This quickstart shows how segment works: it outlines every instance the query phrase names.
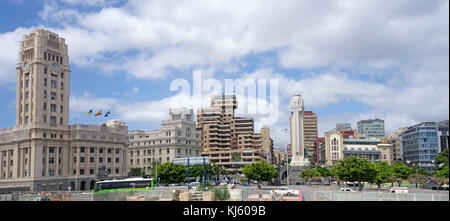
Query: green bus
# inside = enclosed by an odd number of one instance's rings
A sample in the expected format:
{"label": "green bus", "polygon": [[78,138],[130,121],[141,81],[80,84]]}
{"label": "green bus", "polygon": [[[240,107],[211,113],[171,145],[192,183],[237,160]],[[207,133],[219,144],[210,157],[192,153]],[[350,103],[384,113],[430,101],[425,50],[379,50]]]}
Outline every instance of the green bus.
{"label": "green bus", "polygon": [[94,188],[94,192],[95,194],[100,193],[117,192],[126,191],[147,190],[152,190],[154,189],[154,185],[153,178],[127,178],[129,179],[100,181],[95,184]]}

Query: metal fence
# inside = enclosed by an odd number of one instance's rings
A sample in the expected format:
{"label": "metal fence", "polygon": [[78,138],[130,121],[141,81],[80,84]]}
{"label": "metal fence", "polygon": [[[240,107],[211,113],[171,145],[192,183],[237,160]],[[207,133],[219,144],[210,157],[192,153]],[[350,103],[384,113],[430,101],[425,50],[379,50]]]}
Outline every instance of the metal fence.
{"label": "metal fence", "polygon": [[119,192],[105,193],[95,194],[93,198],[94,201],[158,201],[160,200],[165,201],[169,201],[173,200],[174,194],[176,190],[183,192],[187,191],[187,187],[155,187],[154,190],[150,190],[130,191]]}
{"label": "metal fence", "polygon": [[[155,187],[154,190],[127,191],[121,192],[116,192],[95,194],[91,192],[77,192],[73,191],[67,192],[47,192],[43,195],[51,200],[66,201],[152,201],[159,200],[168,201],[173,200],[174,192],[178,189],[180,192],[187,191],[187,187]],[[0,194],[0,201],[30,201],[42,195],[39,193],[34,193],[28,192],[26,193],[20,193]]]}
{"label": "metal fence", "polygon": [[311,198],[315,200],[334,201],[449,201],[449,194],[429,194],[407,193],[401,193],[397,194],[395,193],[373,192],[352,192],[330,191],[310,190],[306,192]]}

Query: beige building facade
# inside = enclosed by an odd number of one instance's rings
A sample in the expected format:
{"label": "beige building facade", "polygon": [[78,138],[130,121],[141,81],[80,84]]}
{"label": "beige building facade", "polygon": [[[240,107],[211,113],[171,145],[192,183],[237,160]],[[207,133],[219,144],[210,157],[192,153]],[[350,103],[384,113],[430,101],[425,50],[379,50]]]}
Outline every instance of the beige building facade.
{"label": "beige building facade", "polygon": [[404,130],[405,132],[406,128],[401,128],[396,131],[392,133],[386,138],[388,143],[391,144],[392,144],[392,160],[396,162],[401,162],[403,158],[402,147],[401,136]]}
{"label": "beige building facade", "polygon": [[228,169],[239,169],[245,164],[261,160],[265,160],[265,154],[262,149],[263,141],[263,134],[254,133],[254,118],[240,117],[233,116],[237,107],[237,100],[235,95],[225,95],[221,94],[212,96],[211,101],[211,107],[207,108],[202,108],[198,110],[197,119],[197,130],[201,133],[202,151],[201,156],[209,156],[210,162],[223,166]]}
{"label": "beige building facade", "polygon": [[101,125],[69,125],[69,96],[70,74],[68,50],[65,40],[54,33],[39,28],[21,40],[17,66],[16,113],[16,126],[8,128],[0,129],[0,191],[24,191],[89,190],[93,186],[100,173],[102,179],[120,178],[126,176],[126,148],[128,144],[127,127],[123,122],[116,120],[109,121]]}
{"label": "beige building facade", "polygon": [[142,168],[148,175],[155,163],[164,163],[171,162],[176,158],[195,157],[199,157],[201,152],[201,144],[200,133],[196,129],[194,118],[193,109],[180,108],[178,109],[169,109],[169,120],[162,121],[162,129],[148,132],[142,131],[133,131],[129,132],[130,145],[128,149],[128,171],[132,168]]}
{"label": "beige building facade", "polygon": [[382,161],[386,162],[391,165],[393,164],[393,157],[392,153],[393,145],[386,142],[386,140],[381,140],[377,138],[348,139],[344,139],[341,132],[334,131],[330,131],[325,134],[325,142],[321,144],[319,151],[320,155],[320,164],[325,166],[330,167],[338,163],[339,161],[349,157],[356,157],[366,159],[372,162],[378,161]]}
{"label": "beige building facade", "polygon": [[343,134],[337,131],[330,131],[325,133],[325,142],[321,143],[319,150],[320,156],[320,158],[319,163],[324,166],[330,167],[336,164],[341,160],[344,158],[343,152],[342,152],[344,147],[343,140]]}

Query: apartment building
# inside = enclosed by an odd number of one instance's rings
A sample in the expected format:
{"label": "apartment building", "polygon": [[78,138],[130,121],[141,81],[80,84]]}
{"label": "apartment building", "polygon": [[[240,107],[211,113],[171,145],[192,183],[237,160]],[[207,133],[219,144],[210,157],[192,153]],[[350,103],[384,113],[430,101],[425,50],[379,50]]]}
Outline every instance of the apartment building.
{"label": "apartment building", "polygon": [[307,151],[307,155],[310,161],[312,165],[314,162],[315,143],[318,136],[318,120],[317,116],[314,112],[310,111],[304,111],[304,136],[305,136],[304,140],[305,148]]}
{"label": "apartment building", "polygon": [[194,157],[199,157],[201,152],[201,144],[200,133],[196,129],[194,118],[193,109],[181,108],[177,109],[169,109],[169,120],[163,121],[161,129],[147,132],[143,131],[133,131],[129,132],[129,136],[130,144],[128,148],[128,171],[132,168],[142,168],[146,173],[150,173],[153,166],[158,163],[163,163],[172,162],[175,158]]}
{"label": "apartment building", "polygon": [[262,146],[263,136],[254,132],[254,122],[253,118],[241,117],[234,116],[235,110],[238,104],[235,95],[225,95],[221,94],[212,96],[210,108],[202,108],[198,110],[197,119],[197,129],[200,133],[202,146],[202,156],[208,156],[211,162],[229,169],[240,169],[246,164],[266,159]]}

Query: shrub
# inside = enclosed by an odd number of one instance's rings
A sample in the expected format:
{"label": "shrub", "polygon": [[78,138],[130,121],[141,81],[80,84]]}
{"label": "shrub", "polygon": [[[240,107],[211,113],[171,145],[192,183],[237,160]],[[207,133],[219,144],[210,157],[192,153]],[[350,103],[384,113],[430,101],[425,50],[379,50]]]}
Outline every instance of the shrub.
{"label": "shrub", "polygon": [[229,199],[230,198],[230,194],[228,190],[229,189],[224,188],[214,189],[215,199],[217,201],[224,201]]}

